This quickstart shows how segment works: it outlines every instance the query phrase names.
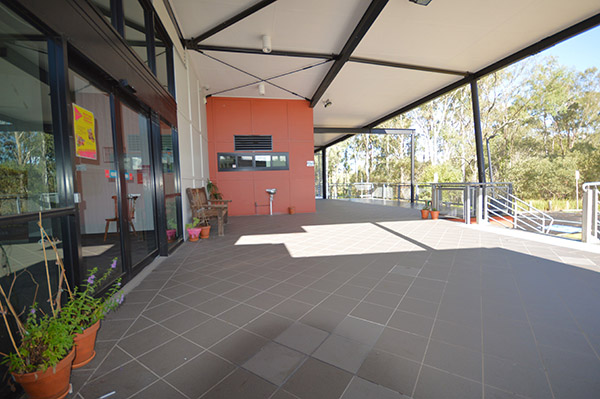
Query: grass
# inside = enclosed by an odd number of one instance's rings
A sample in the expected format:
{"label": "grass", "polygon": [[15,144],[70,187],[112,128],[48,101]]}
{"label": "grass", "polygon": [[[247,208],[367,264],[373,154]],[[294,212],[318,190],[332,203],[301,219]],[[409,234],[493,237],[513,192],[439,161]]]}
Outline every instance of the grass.
{"label": "grass", "polygon": [[556,211],[571,210],[582,209],[582,199],[579,200],[578,207],[575,200],[554,200],[523,200],[528,203],[529,203],[534,207],[540,210],[547,211]]}

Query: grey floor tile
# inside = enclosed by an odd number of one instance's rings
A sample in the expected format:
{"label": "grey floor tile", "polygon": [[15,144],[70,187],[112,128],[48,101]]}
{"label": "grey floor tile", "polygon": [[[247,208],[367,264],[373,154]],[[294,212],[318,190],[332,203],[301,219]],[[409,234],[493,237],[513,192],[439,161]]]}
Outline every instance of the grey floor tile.
{"label": "grey floor tile", "polygon": [[310,304],[315,305],[319,303],[324,299],[329,296],[329,293],[321,291],[316,290],[311,288],[306,288],[296,294],[291,298],[293,299]]}
{"label": "grey floor tile", "polygon": [[326,364],[315,359],[309,358],[291,378],[284,384],[283,389],[291,393],[301,399],[323,399],[338,398],[344,391],[351,379],[353,375],[334,367]]}
{"label": "grey floor tile", "polygon": [[337,326],[347,315],[326,309],[322,308],[316,308],[309,312],[304,317],[300,319],[300,322],[322,330],[330,332],[334,330]]}
{"label": "grey floor tile", "polygon": [[374,322],[380,324],[385,325],[390,317],[394,310],[393,309],[365,302],[361,302],[350,314],[350,315],[366,320]]}
{"label": "grey floor tile", "polygon": [[410,396],[413,390],[419,370],[419,363],[385,352],[377,350],[372,350],[363,363],[357,374],[359,376],[376,384],[381,385],[405,395]]}
{"label": "grey floor tile", "polygon": [[139,363],[134,360],[115,370],[85,385],[79,393],[85,398],[97,398],[114,391],[118,393],[117,397],[126,398],[132,395],[155,382],[158,378]]}
{"label": "grey floor tile", "polygon": [[391,327],[423,336],[429,337],[433,325],[434,319],[423,316],[420,315],[399,310],[393,314],[387,325]]}
{"label": "grey floor tile", "polygon": [[390,307],[395,309],[398,304],[403,297],[400,295],[394,294],[387,292],[374,290],[366,296],[363,300],[367,302],[383,306]]}
{"label": "grey floor tile", "polygon": [[213,318],[182,335],[185,336],[184,337],[201,346],[207,348],[224,338],[236,330],[237,328],[223,321]]}
{"label": "grey floor tile", "polygon": [[361,287],[349,284],[345,284],[336,291],[336,294],[358,300],[362,300],[369,292],[370,290],[369,288]]}
{"label": "grey floor tile", "polygon": [[419,267],[404,266],[397,265],[389,272],[392,273],[408,276],[415,277],[420,274],[419,273],[422,269]]}
{"label": "grey floor tile", "polygon": [[161,325],[179,334],[183,333],[203,323],[212,317],[200,312],[193,309],[189,309],[177,315],[162,321],[160,324]]}
{"label": "grey floor tile", "polygon": [[161,380],[154,383],[136,394],[130,399],[148,399],[157,398],[182,399],[186,399],[186,396],[185,396],[174,388],[165,382]]}
{"label": "grey floor tile", "polygon": [[298,397],[282,389],[281,389],[275,393],[270,399],[297,399]]}
{"label": "grey floor tile", "polygon": [[310,354],[326,339],[329,333],[327,332],[299,322],[293,324],[283,331],[279,336],[275,338],[275,341],[304,353]]}
{"label": "grey floor tile", "polygon": [[262,291],[249,287],[245,286],[241,286],[230,291],[222,295],[225,297],[233,300],[242,302],[256,295],[261,293]]}
{"label": "grey floor tile", "polygon": [[390,328],[385,328],[375,346],[376,349],[383,350],[418,362],[422,361],[428,341],[428,338]]}
{"label": "grey floor tile", "polygon": [[269,339],[273,339],[279,335],[293,323],[293,321],[271,313],[265,313],[244,327],[246,329]]}
{"label": "grey floor tile", "polygon": [[276,390],[276,386],[242,369],[238,369],[227,377],[204,396],[203,399],[261,399],[268,398]]}
{"label": "grey floor tile", "polygon": [[427,352],[425,357],[424,364],[446,371],[450,373],[481,382],[482,376],[482,353],[462,347],[449,344],[440,341],[432,340],[428,344]]}
{"label": "grey floor tile", "polygon": [[197,398],[217,384],[221,380],[236,368],[232,364],[223,360],[208,352],[205,352],[188,362],[184,367],[178,368],[164,378],[167,382],[191,398]]}
{"label": "grey floor tile", "polygon": [[425,301],[419,299],[407,297],[404,298],[398,306],[398,310],[400,310],[412,313],[418,314],[422,316],[434,318],[437,312],[438,304],[436,303]]}
{"label": "grey floor tile", "polygon": [[274,384],[278,386],[282,384],[290,374],[292,374],[305,359],[305,355],[285,347],[276,343],[272,342],[266,345],[243,365],[244,368],[264,378]]}
{"label": "grey floor tile", "polygon": [[207,301],[216,297],[216,294],[212,293],[203,290],[199,290],[177,298],[176,301],[185,305],[193,307],[197,306]]}
{"label": "grey floor tile", "polygon": [[245,304],[240,304],[225,312],[219,315],[218,318],[238,326],[243,326],[254,319],[260,315],[264,313],[264,311],[260,309],[255,308]]}
{"label": "grey floor tile", "polygon": [[102,354],[97,352],[99,349],[97,344],[96,352],[97,351],[96,357],[85,367],[90,366],[95,369],[91,377],[91,381],[133,360],[133,357],[128,354],[118,347],[111,348],[110,352],[106,352]]}
{"label": "grey floor tile", "polygon": [[331,295],[319,304],[318,307],[320,307],[340,313],[348,314],[360,301],[353,299],[337,295]]}
{"label": "grey floor tile", "polygon": [[235,364],[241,365],[247,360],[258,352],[268,341],[264,338],[253,333],[243,330],[239,330],[210,348],[211,352],[215,353]]}
{"label": "grey floor tile", "polygon": [[142,313],[143,316],[147,318],[156,322],[161,322],[161,321],[178,314],[188,309],[188,307],[179,303],[172,301],[170,301],[155,307]]}
{"label": "grey floor tile", "polygon": [[537,325],[532,325],[537,343],[542,344],[542,345],[556,347],[562,350],[586,354],[592,353],[590,344],[588,342],[585,336],[578,331],[568,330]]}
{"label": "grey floor tile", "polygon": [[156,290],[143,290],[133,289],[127,296],[127,301],[132,304],[135,303],[141,303],[146,304],[153,299],[157,292]]}
{"label": "grey floor tile", "polygon": [[213,316],[216,316],[226,311],[240,303],[223,297],[217,297],[207,301],[195,307],[195,309]]}
{"label": "grey floor tile", "polygon": [[146,304],[140,303],[134,303],[130,304],[125,301],[125,303],[115,310],[111,312],[107,315],[106,320],[136,319],[139,316],[146,306]]}
{"label": "grey floor tile", "polygon": [[380,385],[375,384],[359,377],[354,377],[341,398],[339,399],[408,399],[408,397]]}
{"label": "grey floor tile", "polygon": [[356,373],[362,364],[364,360],[370,351],[371,347],[335,334],[331,334],[312,355],[313,357],[352,373]]}
{"label": "grey floor tile", "polygon": [[548,398],[552,396],[545,373],[543,368],[526,367],[516,364],[512,361],[485,354],[484,359],[484,378],[485,384],[524,396],[532,398]]}
{"label": "grey floor tile", "polygon": [[283,302],[269,311],[276,314],[293,320],[297,320],[314,307],[309,304],[291,299],[288,299]]}
{"label": "grey floor tile", "polygon": [[153,372],[162,377],[174,369],[197,355],[203,351],[203,349],[189,341],[180,337],[176,338],[137,358],[137,360],[153,371]]}
{"label": "grey floor tile", "polygon": [[285,297],[280,296],[265,292],[257,295],[245,302],[246,304],[262,309],[267,310],[271,308],[285,300]]}
{"label": "grey floor tile", "polygon": [[169,340],[175,337],[175,334],[160,325],[154,325],[135,334],[129,336],[119,341],[119,346],[128,353],[135,357],[147,352]]}
{"label": "grey floor tile", "polygon": [[159,294],[168,298],[173,299],[177,298],[195,291],[199,289],[196,287],[184,284],[180,284],[176,286],[171,288],[164,288],[158,292]]}
{"label": "grey floor tile", "polygon": [[557,348],[543,345],[538,345],[544,364],[547,368],[549,373],[553,379],[562,378],[574,378],[592,381],[596,380],[600,374],[600,361],[592,352],[585,354],[565,351]]}
{"label": "grey floor tile", "polygon": [[452,344],[461,346],[478,351],[482,351],[482,335],[481,328],[475,328],[445,321],[440,320],[436,320],[432,332],[431,338]]}
{"label": "grey floor tile", "polygon": [[457,376],[449,374],[443,371],[424,366],[419,377],[413,398],[418,399],[479,399],[483,397],[483,391],[481,383],[470,380]]}
{"label": "grey floor tile", "polygon": [[370,346],[374,345],[379,338],[384,328],[384,326],[365,320],[356,318],[351,316],[348,316],[335,328],[334,333],[364,344]]}
{"label": "grey floor tile", "polygon": [[113,340],[121,338],[125,333],[128,328],[133,324],[133,320],[103,320],[98,331],[97,340]]}

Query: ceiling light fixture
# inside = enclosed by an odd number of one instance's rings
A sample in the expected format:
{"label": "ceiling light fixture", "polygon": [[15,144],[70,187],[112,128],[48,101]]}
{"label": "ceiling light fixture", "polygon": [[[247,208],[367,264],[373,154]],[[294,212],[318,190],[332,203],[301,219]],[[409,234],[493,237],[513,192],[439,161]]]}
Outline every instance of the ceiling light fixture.
{"label": "ceiling light fixture", "polygon": [[430,0],[409,0],[409,1],[419,5],[426,6],[432,1]]}
{"label": "ceiling light fixture", "polygon": [[265,95],[266,91],[264,82],[260,82],[258,86],[258,90],[260,95],[263,96]]}
{"label": "ceiling light fixture", "polygon": [[326,108],[332,105],[332,102],[328,99],[327,99],[323,101],[324,108]]}
{"label": "ceiling light fixture", "polygon": [[265,53],[270,53],[272,50],[271,40],[270,36],[266,35],[263,35],[262,38],[262,51]]}

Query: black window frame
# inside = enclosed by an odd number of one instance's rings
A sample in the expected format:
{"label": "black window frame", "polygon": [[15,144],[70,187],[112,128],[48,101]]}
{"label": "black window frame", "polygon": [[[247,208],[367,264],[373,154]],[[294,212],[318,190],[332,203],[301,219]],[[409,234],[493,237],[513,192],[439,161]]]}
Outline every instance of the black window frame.
{"label": "black window frame", "polygon": [[[218,171],[221,172],[250,171],[266,171],[289,170],[289,162],[290,164],[289,152],[221,152],[217,153],[217,157]],[[279,156],[284,155],[286,158],[286,166],[264,167],[256,167],[256,156],[267,156]],[[221,167],[220,158],[222,156],[226,156],[235,157],[235,161],[234,165],[237,165],[237,161],[239,157],[252,156],[252,167]]]}

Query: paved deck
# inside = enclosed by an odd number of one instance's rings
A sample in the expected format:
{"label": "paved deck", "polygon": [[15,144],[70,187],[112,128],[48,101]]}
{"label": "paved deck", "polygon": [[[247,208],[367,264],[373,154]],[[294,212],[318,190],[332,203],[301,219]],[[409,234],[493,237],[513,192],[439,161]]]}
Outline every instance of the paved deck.
{"label": "paved deck", "polygon": [[416,210],[339,201],[318,201],[316,214],[305,214],[231,218],[224,237],[213,236],[206,242],[184,244],[173,256],[164,259],[128,296],[123,306],[104,321],[100,331],[96,358],[85,369],[72,372],[75,393],[69,397],[92,399],[115,392],[106,398],[271,398],[275,399],[364,398],[599,398],[600,390],[600,254],[551,245],[541,240],[529,240],[447,221],[420,221]]}

